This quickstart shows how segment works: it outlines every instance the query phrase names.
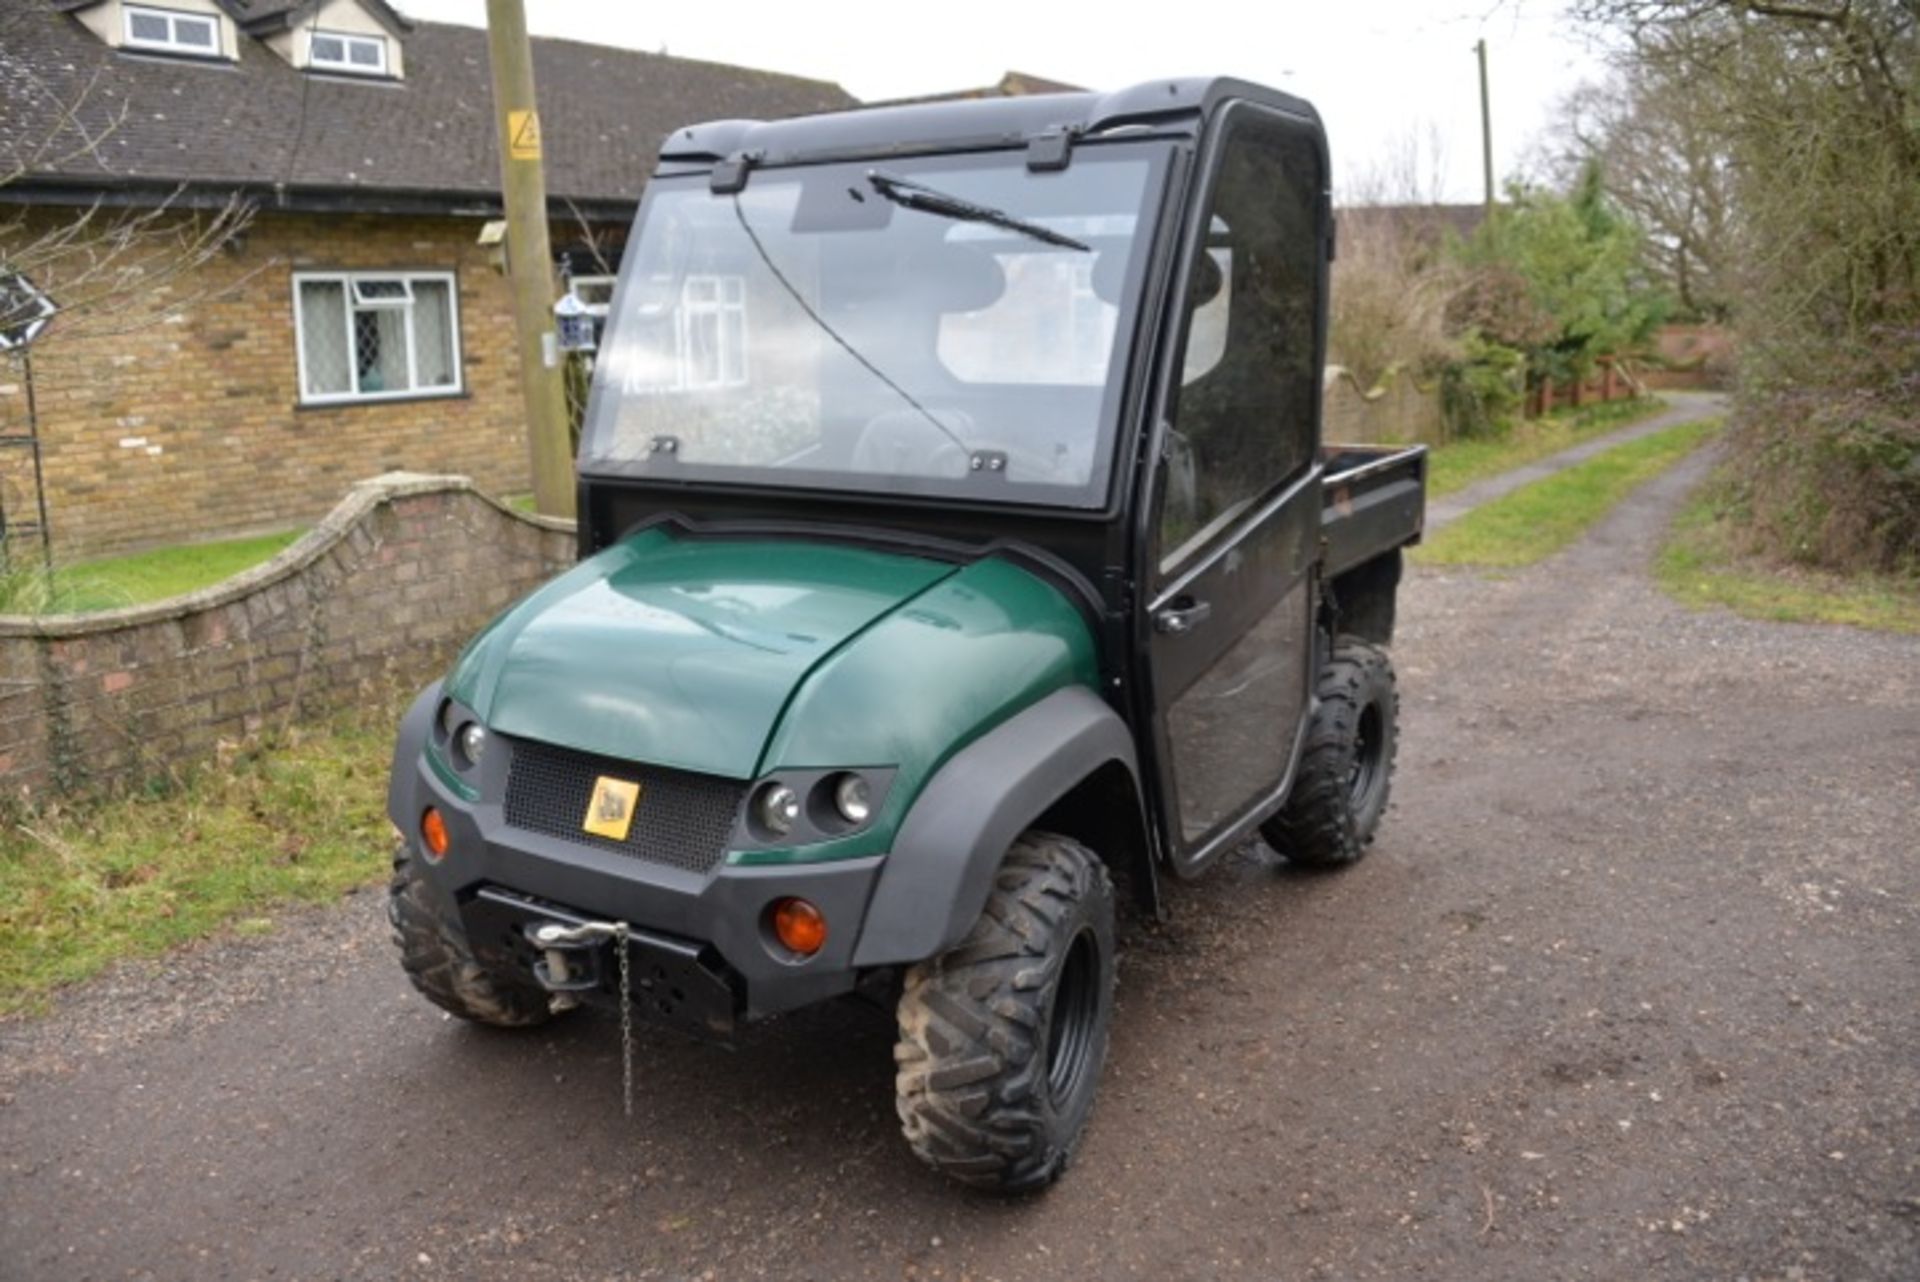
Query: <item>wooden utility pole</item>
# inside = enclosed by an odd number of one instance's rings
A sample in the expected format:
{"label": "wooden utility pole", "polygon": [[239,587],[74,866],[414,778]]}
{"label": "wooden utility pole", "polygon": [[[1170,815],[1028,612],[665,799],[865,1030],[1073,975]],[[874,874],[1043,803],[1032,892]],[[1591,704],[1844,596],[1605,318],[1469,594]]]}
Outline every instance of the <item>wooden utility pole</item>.
{"label": "wooden utility pole", "polygon": [[1490,215],[1495,202],[1495,187],[1490,105],[1487,47],[1485,39],[1481,38],[1475,46],[1478,59],[1483,142],[1484,190],[1485,206]]}
{"label": "wooden utility pole", "polygon": [[488,30],[505,208],[508,223],[507,252],[514,303],[527,430],[537,511],[543,515],[571,517],[575,514],[575,489],[564,388],[552,309],[556,298],[547,213],[539,118],[523,0],[487,0]]}

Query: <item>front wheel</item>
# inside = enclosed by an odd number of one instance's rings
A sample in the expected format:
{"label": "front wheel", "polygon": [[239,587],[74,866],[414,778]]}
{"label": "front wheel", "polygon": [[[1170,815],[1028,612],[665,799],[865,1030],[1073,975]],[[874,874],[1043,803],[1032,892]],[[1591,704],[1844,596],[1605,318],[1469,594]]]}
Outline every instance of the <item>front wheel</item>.
{"label": "front wheel", "polygon": [[1029,832],[1016,841],[1004,860],[982,916],[959,946],[910,970],[899,1005],[897,1104],[907,1140],[921,1160],[964,1183],[1009,1194],[1035,1190],[1052,1183],[1065,1169],[1089,1115],[1107,1046],[1115,975],[1114,898],[1106,869],[1092,852],[1064,837]]}
{"label": "front wheel", "polygon": [[546,993],[528,980],[491,971],[478,961],[456,916],[416,867],[411,856],[403,847],[395,856],[387,910],[394,941],[400,952],[403,968],[416,989],[435,1005],[467,1021],[499,1027],[526,1027],[544,1023],[551,1015]]}
{"label": "front wheel", "polygon": [[1318,682],[1316,703],[1299,766],[1286,803],[1260,830],[1268,842],[1293,863],[1318,868],[1340,867],[1358,861],[1371,843],[1387,805],[1397,746],[1397,692],[1391,663],[1383,649],[1352,637],[1341,638]]}

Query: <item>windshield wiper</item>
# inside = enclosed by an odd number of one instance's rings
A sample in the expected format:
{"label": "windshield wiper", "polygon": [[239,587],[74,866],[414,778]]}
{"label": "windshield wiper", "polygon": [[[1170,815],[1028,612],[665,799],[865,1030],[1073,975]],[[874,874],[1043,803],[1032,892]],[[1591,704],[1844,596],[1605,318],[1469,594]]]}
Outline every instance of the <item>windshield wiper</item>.
{"label": "windshield wiper", "polygon": [[918,183],[876,170],[868,170],[867,180],[880,195],[901,206],[965,221],[982,223],[1016,232],[1042,242],[1082,252],[1091,252],[1090,246],[1039,224],[1023,220],[1000,210],[976,204]]}

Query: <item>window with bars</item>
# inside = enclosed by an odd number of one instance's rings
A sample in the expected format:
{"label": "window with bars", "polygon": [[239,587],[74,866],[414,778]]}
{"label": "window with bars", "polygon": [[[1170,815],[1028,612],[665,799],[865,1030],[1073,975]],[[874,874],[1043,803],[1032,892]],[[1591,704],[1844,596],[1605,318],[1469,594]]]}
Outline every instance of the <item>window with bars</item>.
{"label": "window with bars", "polygon": [[213,15],[183,12],[155,7],[124,5],[123,13],[125,27],[124,42],[128,48],[166,52],[205,58],[222,58],[219,18]]}
{"label": "window with bars", "polygon": [[436,272],[297,273],[294,282],[301,398],[304,403],[332,403],[455,394],[461,391],[457,288],[453,273]]}
{"label": "window with bars", "polygon": [[387,71],[387,54],[386,41],[380,37],[316,31],[310,37],[308,59],[309,68],[369,75],[385,75]]}

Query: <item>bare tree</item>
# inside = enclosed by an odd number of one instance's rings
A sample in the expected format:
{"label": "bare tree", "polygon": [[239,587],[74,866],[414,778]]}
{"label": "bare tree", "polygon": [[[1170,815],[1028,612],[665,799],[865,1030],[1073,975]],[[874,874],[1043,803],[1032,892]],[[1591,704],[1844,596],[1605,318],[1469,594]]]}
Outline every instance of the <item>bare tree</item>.
{"label": "bare tree", "polygon": [[42,423],[46,405],[64,380],[98,377],[98,363],[60,355],[89,352],[85,341],[138,333],[182,316],[198,304],[236,291],[254,272],[202,271],[248,225],[251,210],[238,195],[193,209],[183,188],[136,205],[111,205],[101,199],[80,207],[43,198],[38,179],[113,175],[106,145],[127,122],[132,104],[107,80],[104,68],[80,79],[46,75],[24,51],[38,43],[19,38],[28,24],[71,20],[38,1],[0,8],[0,330],[18,336],[26,320],[40,316],[48,298],[57,310],[33,349],[53,358],[42,362],[16,350],[0,352],[0,434],[20,439],[35,430],[33,450],[7,449],[0,458],[0,613],[59,608],[64,600],[53,576],[26,572],[12,555],[8,532],[38,526],[45,565],[51,571],[53,546],[42,485]]}
{"label": "bare tree", "polygon": [[[236,195],[209,209],[188,209],[183,191],[176,190],[143,207],[112,207],[101,201],[80,207],[32,203],[24,199],[34,176],[112,170],[103,146],[126,122],[130,103],[113,95],[98,72],[73,86],[55,86],[28,60],[8,51],[20,45],[9,38],[27,23],[60,18],[35,6],[8,7],[0,22],[0,278],[24,277],[56,301],[62,338],[141,330],[206,298],[210,291],[195,279],[197,271],[249,223],[251,208]],[[0,309],[0,328],[15,319]],[[228,280],[220,289],[229,292],[238,282]]]}
{"label": "bare tree", "polygon": [[1447,185],[1447,154],[1444,135],[1437,122],[1429,120],[1423,128],[1410,125],[1379,152],[1350,160],[1337,185],[1337,202],[1346,207],[1435,205],[1445,204]]}
{"label": "bare tree", "polygon": [[1920,67],[1920,4],[1913,0],[1578,0],[1577,9],[1590,20],[1610,23],[1626,37],[1627,58],[1637,75],[1693,99],[1693,122],[1718,135],[1739,217],[1754,229],[1745,244],[1742,293],[1752,302],[1766,292],[1770,306],[1749,324],[1776,317],[1796,325],[1817,324],[1856,333],[1880,323],[1884,307],[1920,293],[1920,128],[1916,128],[1916,69]]}
{"label": "bare tree", "polygon": [[1462,282],[1459,273],[1430,233],[1430,227],[1400,209],[1373,207],[1345,211],[1340,222],[1340,247],[1331,280],[1329,357],[1365,394],[1399,373],[1427,377],[1453,355],[1456,346],[1448,327],[1449,303]]}
{"label": "bare tree", "polygon": [[1558,186],[1569,187],[1586,167],[1596,166],[1609,196],[1647,233],[1648,270],[1673,298],[1685,318],[1725,321],[1733,302],[1728,271],[1740,249],[1735,213],[1734,180],[1726,108],[1713,93],[1713,85],[1678,80],[1668,66],[1625,60],[1610,82],[1580,86],[1563,101],[1550,144],[1548,166]]}
{"label": "bare tree", "polygon": [[1720,273],[1739,329],[1741,378],[1735,438],[1743,511],[1750,514],[1756,547],[1837,568],[1870,566],[1920,575],[1920,317],[1920,0],[1575,0],[1580,15],[1619,35],[1629,61],[1662,84],[1683,88],[1713,108],[1709,119],[1726,152],[1739,253]]}
{"label": "bare tree", "polygon": [[1460,281],[1445,256],[1446,225],[1434,213],[1444,203],[1446,184],[1445,142],[1437,126],[1429,123],[1424,131],[1409,127],[1392,145],[1346,170],[1338,186],[1340,251],[1333,268],[1330,307],[1330,361],[1364,393],[1370,393],[1398,372],[1429,376],[1453,354],[1456,345],[1446,330],[1448,303]]}
{"label": "bare tree", "polygon": [[[148,209],[113,209],[100,204],[58,210],[49,215],[29,208],[0,218],[0,277],[22,276],[55,299],[61,340],[141,331],[213,297],[230,293],[241,282],[225,280],[217,288],[201,285],[193,278],[250,220],[250,209],[236,198],[212,212],[179,210],[177,191]],[[0,311],[0,328],[15,319]]]}

